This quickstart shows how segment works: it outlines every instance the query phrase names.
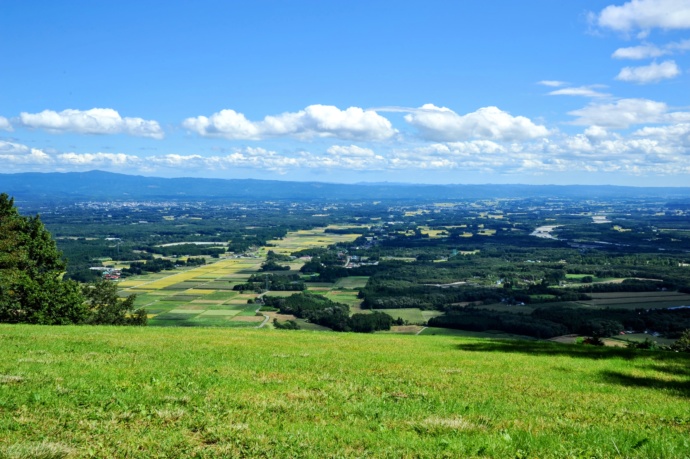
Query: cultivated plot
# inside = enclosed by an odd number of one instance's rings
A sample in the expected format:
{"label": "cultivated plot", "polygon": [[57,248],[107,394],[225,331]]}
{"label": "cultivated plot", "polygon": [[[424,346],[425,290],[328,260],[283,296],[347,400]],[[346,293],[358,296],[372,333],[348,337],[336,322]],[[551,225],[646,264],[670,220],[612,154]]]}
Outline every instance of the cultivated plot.
{"label": "cultivated plot", "polygon": [[[121,296],[137,293],[136,305],[147,309],[149,316],[149,324],[155,326],[170,326],[255,327],[264,322],[265,316],[258,312],[259,305],[254,304],[255,293],[240,293],[233,290],[235,285],[246,282],[248,278],[259,270],[269,250],[286,254],[309,248],[325,247],[338,242],[354,240],[359,234],[337,234],[327,233],[321,228],[290,233],[283,239],[270,241],[271,247],[261,247],[253,257],[224,258],[205,265],[181,271],[170,271],[127,278],[119,284]],[[347,290],[365,286],[367,277],[355,277],[350,280],[343,279],[332,294],[333,299],[356,308],[360,302],[356,297],[356,291]],[[326,295],[335,288],[334,284],[322,284],[316,288]],[[302,266],[303,260],[287,263],[296,271]],[[296,292],[270,292],[278,296],[290,295]]]}

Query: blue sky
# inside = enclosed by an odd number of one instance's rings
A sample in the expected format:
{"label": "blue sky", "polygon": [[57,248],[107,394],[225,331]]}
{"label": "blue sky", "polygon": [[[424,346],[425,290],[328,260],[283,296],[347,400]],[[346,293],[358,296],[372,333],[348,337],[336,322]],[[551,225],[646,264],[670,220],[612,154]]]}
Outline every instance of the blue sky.
{"label": "blue sky", "polygon": [[532,0],[394,1],[120,1],[116,2],[0,0],[0,172],[106,170],[139,175],[359,182],[594,184],[650,186],[689,186],[690,173],[690,0],[575,1]]}

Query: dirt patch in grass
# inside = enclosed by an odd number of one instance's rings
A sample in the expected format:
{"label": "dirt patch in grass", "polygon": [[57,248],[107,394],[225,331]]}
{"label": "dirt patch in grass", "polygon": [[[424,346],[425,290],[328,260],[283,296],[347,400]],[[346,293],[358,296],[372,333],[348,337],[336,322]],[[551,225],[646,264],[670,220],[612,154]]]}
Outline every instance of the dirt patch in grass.
{"label": "dirt patch in grass", "polygon": [[391,333],[408,334],[416,334],[424,328],[424,327],[416,325],[404,325],[402,326],[392,326],[390,330]]}
{"label": "dirt patch in grass", "polygon": [[549,341],[566,344],[574,344],[578,336],[579,335],[571,334],[570,335],[566,335],[554,337],[549,339]]}
{"label": "dirt patch in grass", "polygon": [[234,321],[243,322],[256,322],[260,323],[264,320],[264,316],[234,316],[232,319],[233,323]]}
{"label": "dirt patch in grass", "polygon": [[8,446],[0,449],[0,457],[9,459],[30,458],[53,459],[65,458],[73,455],[75,451],[68,446],[60,443],[44,442],[33,442],[29,443],[20,443]]}
{"label": "dirt patch in grass", "polygon": [[264,314],[268,315],[271,321],[275,320],[276,319],[281,322],[284,321],[290,320],[294,320],[297,318],[293,315],[276,313],[277,312],[263,312]]}

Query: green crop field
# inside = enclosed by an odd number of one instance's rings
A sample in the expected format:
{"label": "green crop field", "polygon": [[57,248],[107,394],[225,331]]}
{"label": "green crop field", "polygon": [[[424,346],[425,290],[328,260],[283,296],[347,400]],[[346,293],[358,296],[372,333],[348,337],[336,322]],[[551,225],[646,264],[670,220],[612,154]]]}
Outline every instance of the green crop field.
{"label": "green crop field", "polygon": [[[160,327],[130,328],[69,326],[53,327],[1,325],[0,330],[0,458],[157,457],[330,457],[659,458],[690,458],[690,357],[686,354],[636,351],[525,341],[482,340],[468,337],[315,333],[307,331],[171,328]],[[217,316],[206,319],[209,324],[228,320]]]}
{"label": "green crop field", "polygon": [[354,276],[350,277],[342,278],[336,282],[335,287],[339,289],[354,289],[361,288],[365,287],[369,278],[368,276]]}
{"label": "green crop field", "polygon": [[389,315],[395,319],[400,318],[411,324],[425,324],[429,318],[443,314],[438,311],[423,311],[418,308],[400,308],[398,309],[377,309],[377,311],[385,313]]}
{"label": "green crop field", "polygon": [[[137,293],[136,307],[146,307],[149,317],[149,326],[175,326],[252,327],[261,326],[262,320],[247,319],[235,320],[239,317],[249,317],[255,314],[256,306],[247,305],[248,300],[253,300],[257,295],[253,293],[240,294],[232,289],[236,284],[243,283],[260,268],[268,251],[268,247],[260,247],[258,255],[250,258],[225,258],[194,268],[130,277],[119,283],[121,298]],[[354,240],[358,234],[342,235],[327,233],[322,229],[291,232],[284,239],[271,241],[271,249],[281,253],[289,253],[307,248],[322,247],[338,242]],[[345,303],[355,308],[361,303],[352,289],[365,286],[369,277],[355,277],[341,279],[336,286],[347,291],[335,290],[331,295],[331,299]],[[309,286],[325,294],[330,292],[335,286],[329,283]],[[296,292],[269,292],[275,296],[289,296]],[[288,263],[298,271],[303,261]],[[238,312],[237,305],[242,305]]]}

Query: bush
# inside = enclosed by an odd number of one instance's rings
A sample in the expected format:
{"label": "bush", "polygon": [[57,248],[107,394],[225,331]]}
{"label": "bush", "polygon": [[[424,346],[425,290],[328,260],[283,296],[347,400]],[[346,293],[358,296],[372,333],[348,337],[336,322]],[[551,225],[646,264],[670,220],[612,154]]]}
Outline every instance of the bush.
{"label": "bush", "polygon": [[274,318],[273,324],[276,329],[296,330],[300,329],[300,327],[298,323],[294,320],[288,320],[282,323],[281,323],[276,319]]}
{"label": "bush", "polygon": [[671,345],[671,349],[675,351],[682,352],[686,352],[690,353],[690,329],[683,331],[681,336],[676,342]]}
{"label": "bush", "polygon": [[655,350],[659,349],[658,343],[646,337],[645,340],[640,342],[636,342],[634,341],[628,342],[627,347],[632,349],[647,350]]}

